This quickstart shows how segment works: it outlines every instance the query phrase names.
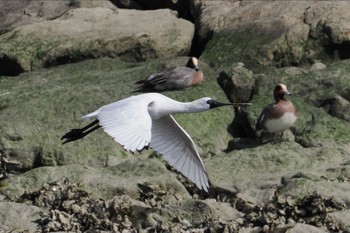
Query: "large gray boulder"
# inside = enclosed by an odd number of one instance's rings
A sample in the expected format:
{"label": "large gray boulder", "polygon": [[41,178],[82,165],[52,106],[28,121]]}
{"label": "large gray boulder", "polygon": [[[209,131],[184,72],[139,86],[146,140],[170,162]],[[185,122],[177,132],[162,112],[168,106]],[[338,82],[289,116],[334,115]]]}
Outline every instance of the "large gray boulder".
{"label": "large gray boulder", "polygon": [[194,26],[191,22],[177,18],[176,13],[166,9],[162,10],[148,11],[124,10],[114,10],[107,8],[78,8],[70,10],[60,17],[50,21],[44,21],[18,27],[11,31],[0,36],[0,60],[7,61],[12,64],[15,63],[24,71],[87,59],[106,56],[111,57],[119,57],[125,60],[140,61],[146,60],[151,58],[176,56],[188,54],[194,32]]}
{"label": "large gray boulder", "polygon": [[348,33],[350,26],[349,22],[350,16],[349,9],[350,3],[345,1],[263,1],[193,1],[194,7],[194,14],[198,16],[197,21],[199,40],[203,47],[208,41],[203,56],[210,61],[217,60],[218,66],[236,61],[243,61],[249,66],[272,65],[280,67],[305,63],[312,63],[322,60],[340,59],[349,58],[348,45],[350,38]]}
{"label": "large gray boulder", "polygon": [[109,0],[89,1],[61,0],[57,1],[35,0],[22,0],[20,1],[0,1],[0,35],[2,33],[23,25],[31,24],[35,22],[39,22],[45,20],[52,20],[61,16],[67,12],[70,9],[82,7],[86,7],[90,8],[95,7],[104,7],[112,9],[117,9]]}

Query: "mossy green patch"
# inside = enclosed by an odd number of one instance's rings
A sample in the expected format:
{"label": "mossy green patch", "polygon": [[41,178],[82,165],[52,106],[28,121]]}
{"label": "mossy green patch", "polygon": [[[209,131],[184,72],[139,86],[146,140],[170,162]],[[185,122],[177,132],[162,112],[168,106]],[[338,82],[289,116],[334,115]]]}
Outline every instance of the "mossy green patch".
{"label": "mossy green patch", "polygon": [[[231,63],[240,62],[244,62],[249,69],[258,68],[263,65],[261,61],[266,59],[266,54],[271,48],[271,43],[280,37],[280,33],[276,32],[275,34],[267,34],[253,26],[251,28],[241,32],[240,30],[220,33],[215,33],[206,46],[206,48],[201,58],[208,63],[212,65],[219,70],[225,70],[233,64]],[[266,66],[270,61],[266,61]]]}
{"label": "mossy green patch", "polygon": [[0,192],[1,192],[9,187],[9,185],[8,181],[4,180],[0,181]]}
{"label": "mossy green patch", "polygon": [[[2,45],[0,49],[0,54],[5,54],[9,57],[18,60],[24,70],[32,70],[33,68],[37,68],[42,66],[43,59],[48,55],[49,51],[56,47],[60,45],[61,42],[58,40],[43,40],[38,38],[33,34],[29,34],[24,38],[20,36],[18,32],[14,31],[13,33],[9,33],[5,34],[0,37],[0,42]],[[10,40],[11,40],[11,43],[5,43]]]}
{"label": "mossy green patch", "polygon": [[[77,163],[103,166],[109,157],[124,158],[131,155],[127,153],[106,134],[101,129],[80,141],[62,145],[60,139],[62,135],[71,129],[81,127],[87,123],[81,121],[80,117],[97,109],[101,106],[131,96],[136,88],[135,82],[165,66],[185,65],[187,58],[180,58],[163,60],[159,59],[150,62],[138,63],[129,63],[114,59],[103,58],[50,68],[28,73],[24,73],[18,77],[0,77],[0,91],[2,95],[0,106],[6,106],[1,110],[0,118],[3,123],[0,127],[0,132],[6,137],[1,137],[0,145],[2,153],[13,156],[21,162],[24,169],[47,165],[60,165]],[[211,145],[205,151],[218,147],[223,148],[227,141],[226,126],[230,123],[232,116],[232,109],[228,107],[224,109],[216,109],[207,113],[187,114],[187,117],[180,114],[175,116],[186,131],[203,145]],[[206,96],[211,96],[220,101],[225,101],[225,97],[216,82],[215,74],[203,63],[205,78],[203,85],[185,90],[172,92],[164,92],[163,94],[180,101],[191,101]],[[14,141],[9,139],[11,135],[21,135],[21,140]]]}
{"label": "mossy green patch", "polygon": [[[348,146],[350,142],[350,130],[349,123],[331,115],[324,109],[315,105],[315,100],[327,98],[336,94],[340,95],[349,100],[350,92],[350,84],[348,76],[349,66],[349,61],[337,62],[322,70],[314,71],[302,68],[273,69],[254,75],[255,82],[257,89],[251,101],[252,105],[247,108],[249,121],[254,125],[263,107],[274,102],[273,93],[274,86],[280,83],[286,84],[289,91],[294,95],[285,97],[293,102],[296,107],[298,114],[297,122],[291,130],[295,136],[295,140],[283,141],[279,143],[269,143],[261,145],[248,142],[242,149],[229,151],[205,160],[205,164],[213,184],[226,187],[233,187],[241,192],[248,189],[250,197],[254,200],[263,200],[271,189],[271,184],[284,185],[284,177],[293,176],[300,172],[307,172],[315,174],[318,178],[327,172],[328,168],[341,170],[347,168],[340,164],[348,160]],[[301,180],[299,187],[290,185],[282,190],[291,193],[295,187],[302,195],[315,189],[328,194],[332,188],[328,189],[323,183],[318,188],[314,180],[305,182]],[[339,185],[342,189],[347,187],[346,183],[341,185],[334,183],[333,188]],[[344,191],[337,196],[344,200]],[[253,189],[257,192],[255,197]],[[305,183],[304,187],[301,183]]]}

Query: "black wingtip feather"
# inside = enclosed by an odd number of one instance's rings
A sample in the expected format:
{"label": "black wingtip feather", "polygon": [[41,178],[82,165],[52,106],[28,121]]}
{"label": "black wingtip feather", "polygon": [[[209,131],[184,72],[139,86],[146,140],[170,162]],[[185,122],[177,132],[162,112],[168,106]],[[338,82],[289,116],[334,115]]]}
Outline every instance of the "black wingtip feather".
{"label": "black wingtip feather", "polygon": [[71,129],[71,130],[61,137],[61,140],[67,139],[61,144],[63,144],[73,141],[83,138],[85,136],[82,130],[80,129]]}

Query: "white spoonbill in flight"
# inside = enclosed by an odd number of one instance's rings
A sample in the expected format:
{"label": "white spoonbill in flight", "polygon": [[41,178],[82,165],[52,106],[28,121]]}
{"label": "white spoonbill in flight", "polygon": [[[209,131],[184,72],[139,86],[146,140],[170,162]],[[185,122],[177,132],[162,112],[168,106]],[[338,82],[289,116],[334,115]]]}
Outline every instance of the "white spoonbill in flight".
{"label": "white spoonbill in flight", "polygon": [[203,163],[196,147],[193,141],[189,135],[175,120],[171,114],[182,113],[203,112],[220,106],[231,105],[238,105],[233,103],[220,103],[208,97],[201,98],[191,102],[179,102],[158,93],[147,93],[126,98],[107,105],[103,106],[97,110],[82,117],[82,119],[89,119],[94,121],[85,127],[78,129],[73,129],[64,135],[61,139],[65,139],[64,143],[74,141],[82,138],[100,127],[117,142],[122,145],[125,150],[133,152],[142,150],[149,147],[161,154],[168,163],[197,185],[198,188],[208,192],[209,186],[209,180]]}

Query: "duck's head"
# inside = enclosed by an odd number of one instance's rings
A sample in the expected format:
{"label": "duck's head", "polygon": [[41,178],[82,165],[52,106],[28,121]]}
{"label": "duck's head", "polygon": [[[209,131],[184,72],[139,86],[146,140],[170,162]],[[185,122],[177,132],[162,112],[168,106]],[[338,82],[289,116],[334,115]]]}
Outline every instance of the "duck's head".
{"label": "duck's head", "polygon": [[276,101],[276,102],[280,100],[280,99],[284,99],[284,96],[287,95],[292,95],[288,90],[285,84],[279,84],[275,86],[273,94]]}
{"label": "duck's head", "polygon": [[186,67],[188,67],[196,70],[197,71],[199,70],[198,59],[194,57],[191,57],[188,61],[186,65]]}

